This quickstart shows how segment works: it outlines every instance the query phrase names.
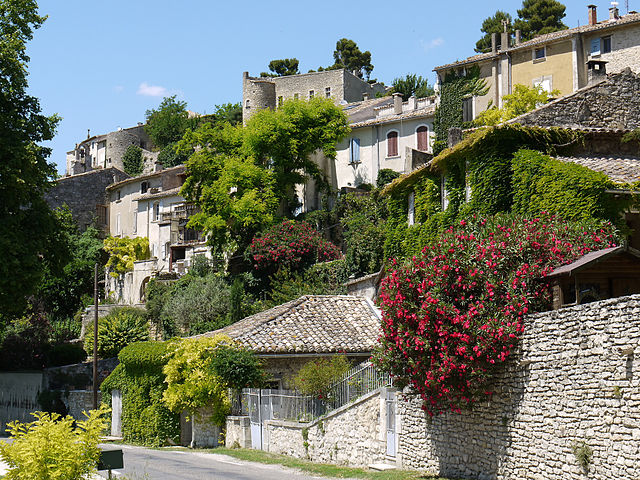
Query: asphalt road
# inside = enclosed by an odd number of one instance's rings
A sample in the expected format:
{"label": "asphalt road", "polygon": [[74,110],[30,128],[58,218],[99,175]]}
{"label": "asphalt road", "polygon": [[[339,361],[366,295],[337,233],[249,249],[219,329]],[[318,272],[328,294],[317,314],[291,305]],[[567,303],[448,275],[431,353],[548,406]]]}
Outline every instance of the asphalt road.
{"label": "asphalt road", "polygon": [[[302,480],[320,479],[327,480],[327,477],[311,476],[277,465],[268,465],[238,460],[229,456],[189,451],[154,450],[141,447],[122,445],[109,444],[101,446],[107,449],[113,449],[122,448],[125,468],[114,472],[114,479],[125,477],[129,480],[212,480],[216,479],[235,480],[281,480],[285,479]],[[107,472],[100,472],[100,476],[107,477]]]}

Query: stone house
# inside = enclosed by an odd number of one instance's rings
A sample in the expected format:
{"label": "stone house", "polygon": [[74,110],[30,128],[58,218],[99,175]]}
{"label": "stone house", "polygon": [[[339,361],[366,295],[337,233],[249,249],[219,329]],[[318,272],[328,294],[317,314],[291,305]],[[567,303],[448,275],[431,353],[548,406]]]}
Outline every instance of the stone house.
{"label": "stone house", "polygon": [[640,71],[640,14],[633,12],[621,16],[616,5],[609,8],[609,19],[597,21],[596,5],[589,5],[587,25],[539,36],[524,42],[520,41],[520,32],[516,30],[515,41],[506,33],[501,34],[500,42],[494,33],[492,51],[472,56],[460,61],[436,67],[437,78],[436,89],[442,84],[447,73],[454,72],[463,75],[472,67],[478,67],[481,79],[485,80],[488,90],[486,95],[469,99],[465,105],[465,120],[471,120],[491,105],[501,107],[503,96],[512,92],[513,85],[521,84],[529,87],[539,85],[548,91],[559,90],[561,95],[567,95],[588,85],[593,78],[597,78],[606,72],[617,73],[629,67],[636,72]]}
{"label": "stone house", "polygon": [[210,254],[205,239],[202,234],[186,227],[189,218],[195,211],[193,205],[187,203],[179,192],[185,178],[185,167],[181,165],[128,179],[109,185],[107,189],[109,204],[109,228],[111,236],[132,238],[141,237],[148,237],[151,259],[135,262],[133,272],[126,273],[123,279],[108,278],[107,293],[114,292],[122,303],[133,304],[144,302],[145,288],[150,278],[160,273],[184,273],[189,267],[194,256]]}
{"label": "stone house", "polygon": [[364,97],[373,98],[378,93],[382,94],[386,91],[386,87],[380,83],[371,84],[359,78],[352,73],[345,69],[340,69],[277,77],[250,77],[248,72],[243,72],[243,123],[245,124],[252,115],[259,110],[267,108],[274,109],[286,99],[308,99],[316,97],[329,98],[338,104],[362,101]]}
{"label": "stone house", "polygon": [[95,225],[104,237],[109,234],[108,212],[109,202],[107,198],[106,187],[113,183],[122,181],[130,177],[126,173],[114,167],[107,167],[57,179],[52,188],[45,193],[45,198],[50,208],[54,209],[67,205],[71,212],[73,218],[82,232],[90,225]]}
{"label": "stone house", "polygon": [[122,157],[130,145],[135,145],[142,148],[145,165],[145,173],[151,172],[157,159],[157,152],[152,152],[152,143],[141,122],[137,125],[129,128],[120,128],[116,131],[105,134],[90,136],[88,132],[87,139],[76,144],[75,148],[66,154],[66,176],[71,176],[98,169],[115,168],[124,171]]}
{"label": "stone house", "polygon": [[203,334],[198,336],[213,336],[217,334],[225,334],[239,342],[265,361],[265,366],[270,378],[270,388],[280,389],[292,387],[291,380],[304,364],[320,356],[327,357],[343,353],[354,363],[359,363],[369,358],[376,344],[380,331],[380,323],[381,319],[379,311],[369,299],[343,295],[307,295],[294,300],[248,317],[224,328]]}
{"label": "stone house", "polygon": [[337,190],[347,187],[357,187],[362,184],[375,184],[380,169],[390,169],[400,173],[407,173],[431,159],[433,135],[433,120],[436,104],[435,97],[418,98],[412,97],[404,103],[400,94],[394,94],[393,97],[386,97],[349,104],[343,107],[349,118],[351,132],[348,137],[338,143],[335,170],[327,173],[333,174],[333,187]]}

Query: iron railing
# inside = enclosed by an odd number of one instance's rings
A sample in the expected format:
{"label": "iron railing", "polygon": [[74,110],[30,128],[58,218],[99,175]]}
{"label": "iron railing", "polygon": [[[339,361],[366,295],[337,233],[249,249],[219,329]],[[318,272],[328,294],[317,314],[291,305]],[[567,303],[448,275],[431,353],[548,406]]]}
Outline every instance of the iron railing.
{"label": "iron railing", "polygon": [[357,399],[381,387],[391,384],[391,378],[387,373],[378,371],[369,361],[351,368],[341,380],[332,385],[324,394],[317,396],[304,395],[293,390],[251,389],[243,389],[241,395],[232,395],[232,413],[236,415],[249,415],[254,423],[261,423],[265,420],[274,419],[308,422]]}

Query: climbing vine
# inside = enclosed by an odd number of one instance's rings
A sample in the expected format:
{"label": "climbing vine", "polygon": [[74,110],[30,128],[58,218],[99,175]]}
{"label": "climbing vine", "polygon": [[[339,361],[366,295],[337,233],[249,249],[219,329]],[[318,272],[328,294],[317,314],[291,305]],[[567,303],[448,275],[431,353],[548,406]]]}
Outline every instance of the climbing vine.
{"label": "climbing vine", "polygon": [[104,241],[104,250],[109,254],[109,258],[106,264],[106,267],[112,277],[117,278],[125,273],[133,270],[135,261],[147,259],[150,257],[149,240],[145,237],[130,238],[126,237],[121,238],[117,237],[107,237]]}

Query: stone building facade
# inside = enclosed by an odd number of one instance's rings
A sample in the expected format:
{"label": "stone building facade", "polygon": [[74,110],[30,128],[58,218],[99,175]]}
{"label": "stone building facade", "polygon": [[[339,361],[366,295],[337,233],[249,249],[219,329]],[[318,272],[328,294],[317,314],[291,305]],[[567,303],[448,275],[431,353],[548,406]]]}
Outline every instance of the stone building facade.
{"label": "stone building facade", "polygon": [[315,97],[330,98],[337,104],[361,101],[365,97],[373,98],[378,93],[383,93],[387,90],[384,85],[379,83],[370,84],[354,75],[345,69],[341,69],[278,77],[250,77],[248,72],[243,72],[243,123],[246,123],[255,112],[267,108],[275,108],[285,100],[293,98],[308,99]]}
{"label": "stone building facade", "polygon": [[145,173],[151,172],[157,159],[157,152],[152,152],[152,143],[141,122],[136,126],[118,130],[110,133],[89,137],[76,145],[74,149],[68,152],[66,156],[66,175],[71,176],[99,169],[114,168],[124,171],[122,157],[130,145],[135,145],[142,148],[145,165],[144,169]]}
{"label": "stone building facade", "polygon": [[469,99],[469,121],[492,105],[501,107],[503,96],[512,93],[513,85],[520,84],[530,87],[539,85],[546,91],[558,90],[561,95],[568,95],[588,85],[604,72],[619,73],[627,67],[636,72],[640,72],[640,13],[634,12],[621,16],[618,7],[612,6],[609,10],[609,18],[598,22],[596,6],[590,4],[588,12],[588,21],[586,25],[538,36],[528,41],[520,41],[520,32],[516,31],[515,40],[509,34],[495,35],[493,39],[492,51],[475,55],[463,60],[436,67],[437,78],[436,89],[440,86],[449,72],[464,75],[472,68],[479,68],[481,79],[485,81],[488,89],[486,94]]}
{"label": "stone building facade", "polygon": [[82,232],[90,225],[95,225],[105,236],[109,234],[108,215],[108,204],[106,188],[109,184],[126,180],[130,176],[115,167],[109,167],[102,169],[92,170],[85,173],[60,178],[56,181],[54,186],[45,194],[45,198],[51,209],[59,208],[64,205],[68,206],[77,225]]}

